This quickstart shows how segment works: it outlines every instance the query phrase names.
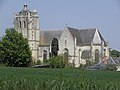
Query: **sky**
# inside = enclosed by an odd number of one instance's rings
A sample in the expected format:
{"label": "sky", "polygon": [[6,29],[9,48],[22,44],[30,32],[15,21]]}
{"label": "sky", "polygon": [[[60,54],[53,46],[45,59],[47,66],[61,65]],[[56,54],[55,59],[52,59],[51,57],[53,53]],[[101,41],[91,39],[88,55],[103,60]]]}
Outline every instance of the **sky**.
{"label": "sky", "polygon": [[40,30],[62,30],[65,28],[65,24],[67,24],[67,26],[79,29],[97,28],[101,33],[105,40],[109,42],[109,47],[120,51],[120,40],[119,42],[120,36],[120,0],[0,0],[0,34],[1,38],[4,34],[5,36],[5,29],[11,27],[13,27],[13,23],[14,15],[15,13],[20,11],[23,9],[23,5],[26,3],[27,4],[30,11],[35,10],[37,10],[38,13],[40,18]]}

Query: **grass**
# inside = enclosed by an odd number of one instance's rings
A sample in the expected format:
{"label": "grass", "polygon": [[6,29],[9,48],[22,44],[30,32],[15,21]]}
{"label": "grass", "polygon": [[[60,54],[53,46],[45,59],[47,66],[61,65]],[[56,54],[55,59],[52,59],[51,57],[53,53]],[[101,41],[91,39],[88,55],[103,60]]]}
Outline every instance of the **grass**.
{"label": "grass", "polygon": [[77,69],[49,69],[31,68],[24,68],[6,67],[0,67],[0,90],[120,90],[120,74],[119,72],[111,71],[84,71]]}

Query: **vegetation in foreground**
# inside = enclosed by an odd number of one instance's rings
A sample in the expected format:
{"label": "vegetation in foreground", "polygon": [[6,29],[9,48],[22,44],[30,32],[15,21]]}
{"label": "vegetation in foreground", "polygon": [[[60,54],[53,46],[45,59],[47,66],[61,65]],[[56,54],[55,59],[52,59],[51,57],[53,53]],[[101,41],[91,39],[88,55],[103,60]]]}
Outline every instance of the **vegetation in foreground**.
{"label": "vegetation in foreground", "polygon": [[0,67],[0,90],[120,90],[120,74],[119,72],[111,71],[84,71],[77,69],[49,69],[31,68],[24,68],[6,67]]}

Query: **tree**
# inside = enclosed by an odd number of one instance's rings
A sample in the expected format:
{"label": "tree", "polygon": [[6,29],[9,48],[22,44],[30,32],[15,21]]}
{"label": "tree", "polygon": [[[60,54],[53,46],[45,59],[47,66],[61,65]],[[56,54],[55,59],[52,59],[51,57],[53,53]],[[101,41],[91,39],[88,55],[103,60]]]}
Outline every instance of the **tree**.
{"label": "tree", "polygon": [[51,48],[52,56],[57,56],[58,54],[59,47],[58,42],[59,41],[55,38],[54,37],[51,44]]}
{"label": "tree", "polygon": [[110,50],[110,56],[113,57],[120,57],[120,52],[116,50],[112,50],[111,52]]}
{"label": "tree", "polygon": [[20,67],[24,67],[29,66],[32,60],[32,58],[30,48],[28,42],[29,41],[25,38],[23,38],[22,34],[17,32],[17,31],[14,30],[16,29],[7,29],[6,31],[6,35],[4,36],[3,37],[1,41],[0,42],[0,59],[9,66]]}

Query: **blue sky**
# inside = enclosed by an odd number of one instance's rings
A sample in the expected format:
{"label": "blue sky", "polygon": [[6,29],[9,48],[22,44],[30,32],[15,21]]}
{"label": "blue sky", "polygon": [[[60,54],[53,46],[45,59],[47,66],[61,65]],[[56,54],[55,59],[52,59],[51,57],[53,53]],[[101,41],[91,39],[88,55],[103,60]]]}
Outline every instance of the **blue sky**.
{"label": "blue sky", "polygon": [[29,9],[32,10],[36,9],[39,13],[40,21],[40,28],[41,30],[52,29],[59,30],[64,29],[65,25],[66,24],[71,27],[82,29],[83,28],[98,28],[105,40],[109,41],[109,47],[116,49],[120,51],[120,40],[119,42],[120,36],[120,0],[0,0],[0,36],[3,36],[5,33],[5,29],[9,27],[13,27],[13,23],[14,13],[19,11],[23,9],[23,6],[26,1],[27,4]]}

